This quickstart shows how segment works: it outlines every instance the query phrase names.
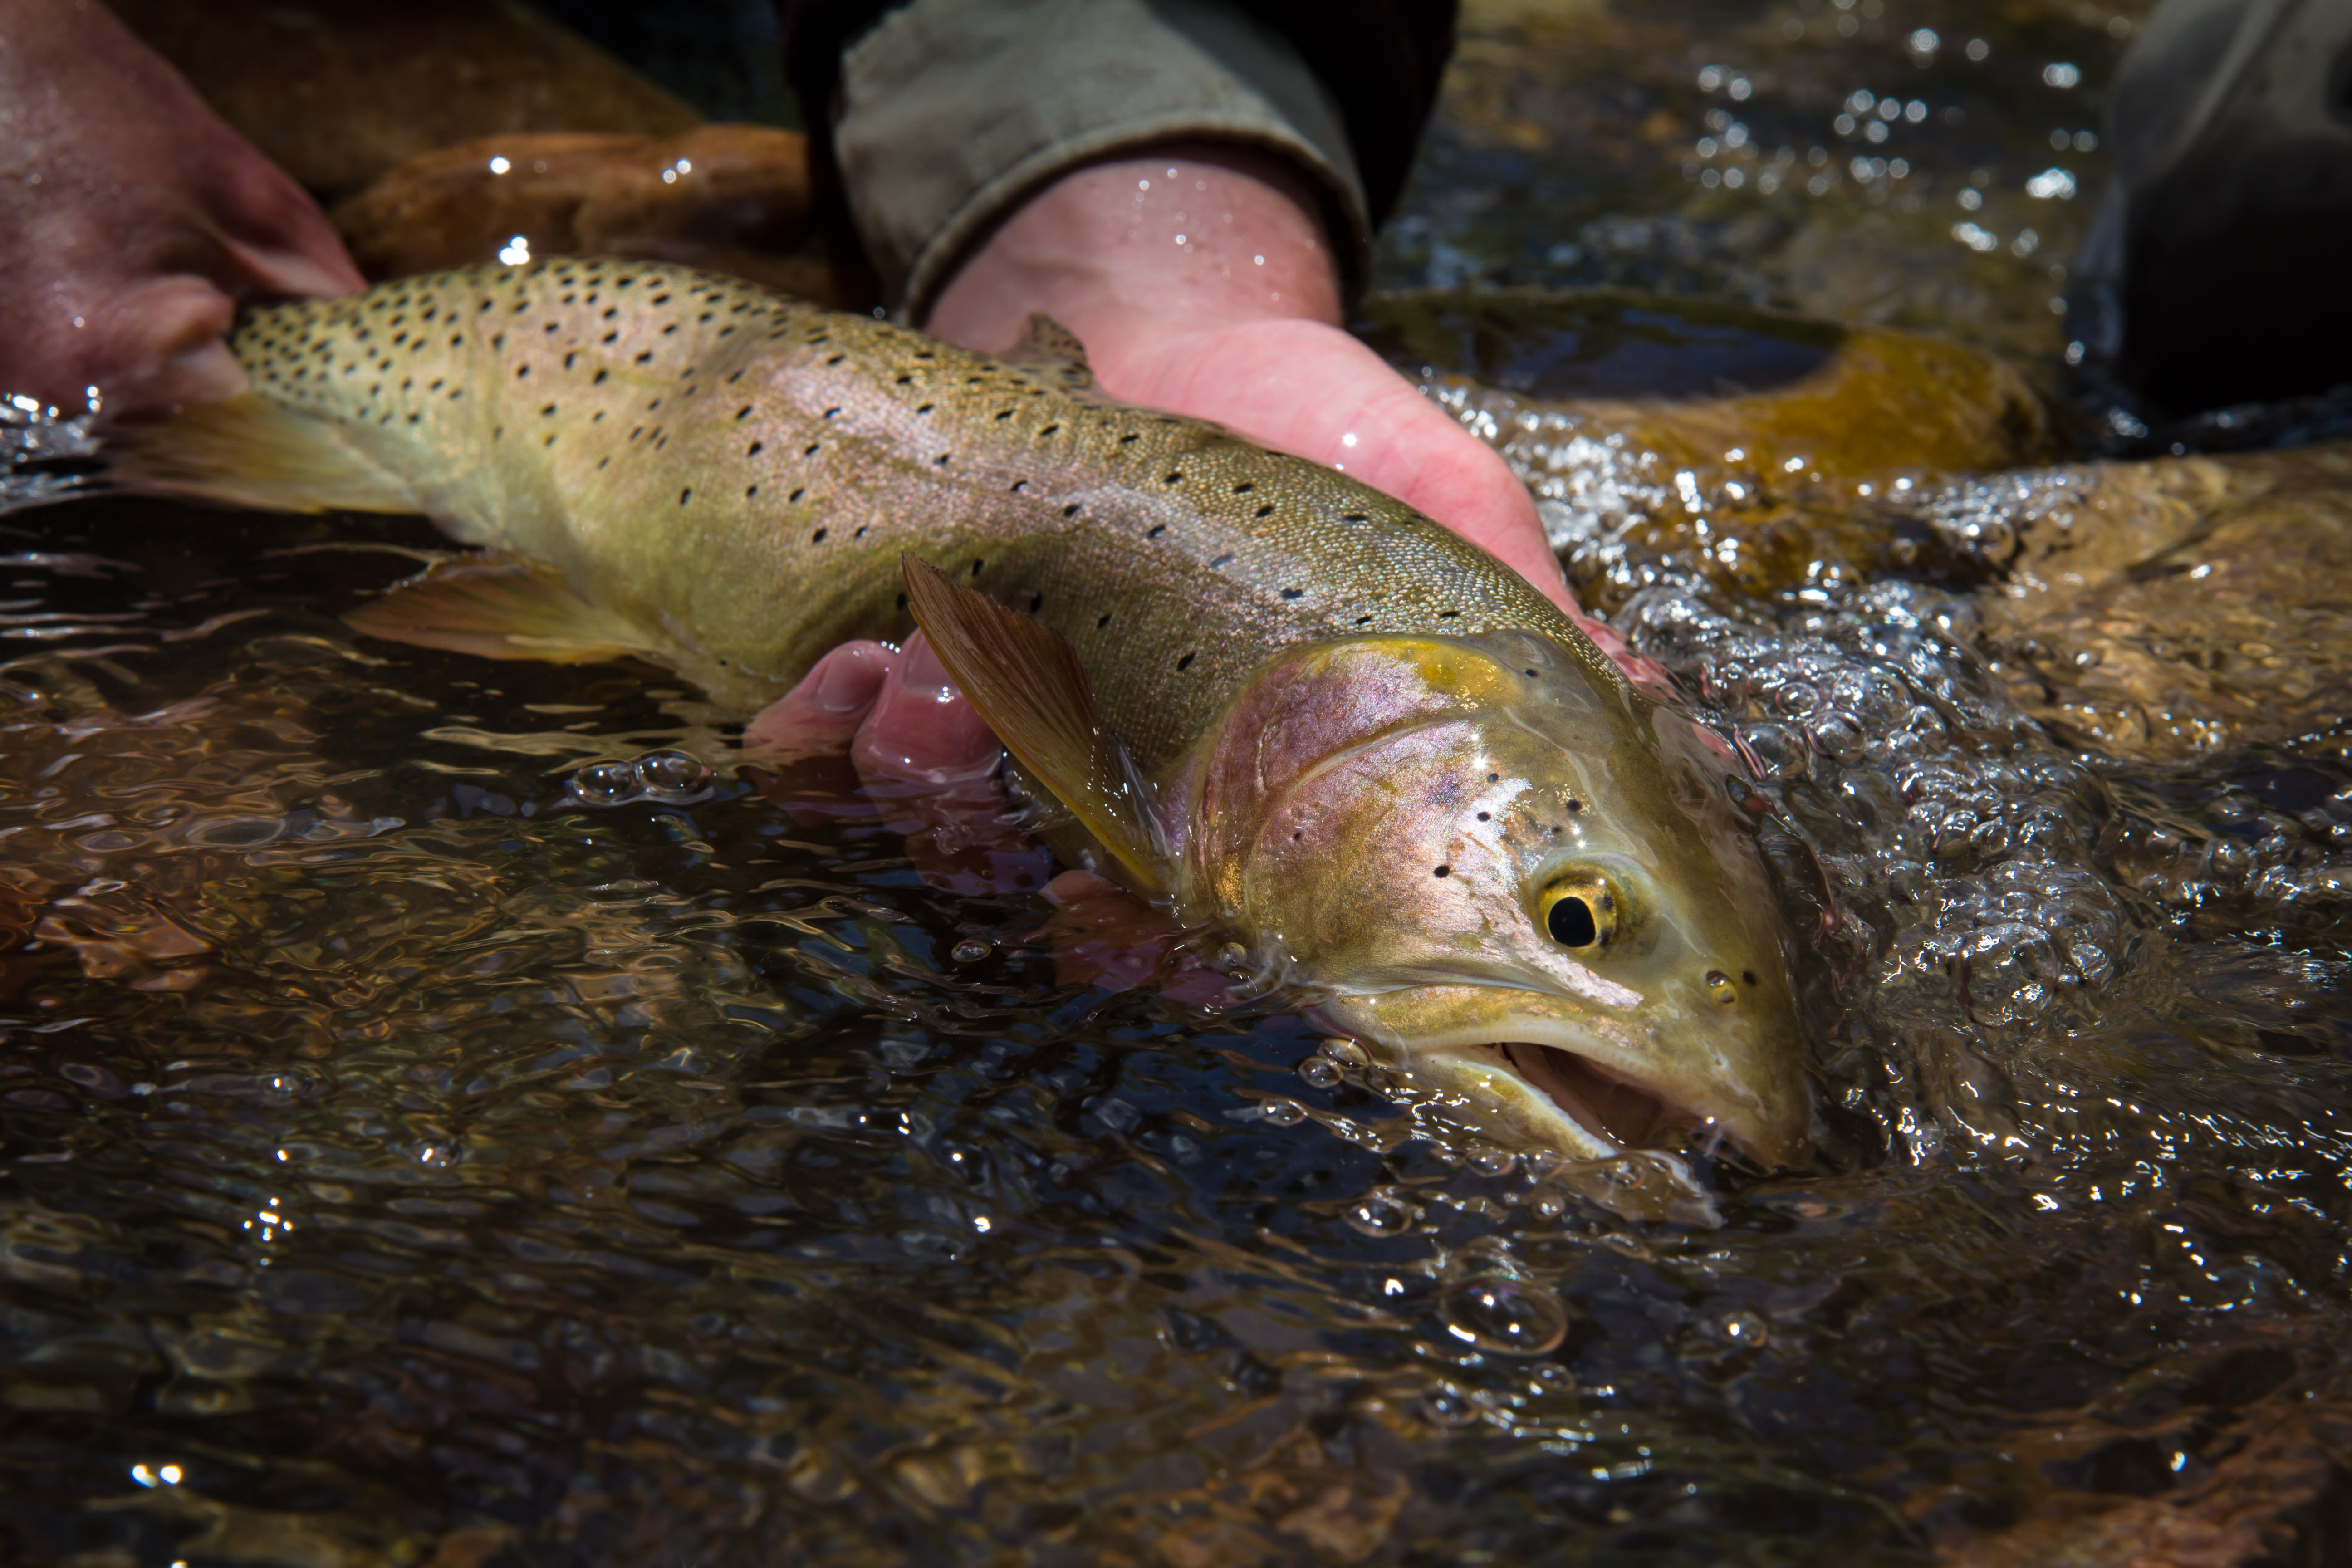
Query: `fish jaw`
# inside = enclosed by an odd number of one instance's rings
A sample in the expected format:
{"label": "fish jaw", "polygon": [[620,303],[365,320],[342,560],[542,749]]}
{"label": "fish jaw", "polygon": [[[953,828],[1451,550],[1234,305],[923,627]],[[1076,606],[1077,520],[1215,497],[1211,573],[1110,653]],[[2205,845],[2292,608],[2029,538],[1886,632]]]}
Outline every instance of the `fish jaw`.
{"label": "fish jaw", "polygon": [[1452,1120],[1507,1147],[1551,1149],[1571,1159],[1609,1159],[1676,1135],[1696,1148],[1729,1146],[1755,1164],[1772,1169],[1801,1163],[1810,1154],[1810,1105],[1801,1074],[1787,1054],[1743,1052],[1737,1034],[1711,1030],[1705,1011],[1652,1005],[1613,1015],[1542,994],[1491,985],[1433,985],[1328,1000],[1316,1010],[1322,1020],[1366,1043],[1395,1071]]}
{"label": "fish jaw", "polygon": [[[1688,718],[1631,690],[1597,682],[1569,652],[1536,633],[1489,633],[1464,638],[1358,638],[1286,655],[1257,682],[1178,795],[1191,819],[1184,841],[1202,915],[1244,935],[1263,973],[1320,993],[1320,1016],[1365,1041],[1453,1121],[1516,1148],[1605,1159],[1672,1133],[1727,1146],[1768,1168],[1806,1158],[1811,1104],[1777,908],[1750,837],[1721,786],[1720,764]],[[1547,905],[1564,886],[1608,891],[1610,931],[1572,942],[1548,923]]]}

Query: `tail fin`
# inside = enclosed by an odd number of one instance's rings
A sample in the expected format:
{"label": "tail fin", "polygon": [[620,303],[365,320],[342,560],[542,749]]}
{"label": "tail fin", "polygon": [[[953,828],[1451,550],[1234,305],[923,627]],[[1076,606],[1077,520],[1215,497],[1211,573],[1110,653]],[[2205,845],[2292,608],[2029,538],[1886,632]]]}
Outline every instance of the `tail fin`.
{"label": "tail fin", "polygon": [[126,489],[199,498],[257,509],[311,512],[334,510],[382,512],[418,512],[426,510],[410,485],[354,447],[343,428],[248,392],[224,402],[193,405],[160,423],[122,426],[110,432],[105,445],[110,483]]}

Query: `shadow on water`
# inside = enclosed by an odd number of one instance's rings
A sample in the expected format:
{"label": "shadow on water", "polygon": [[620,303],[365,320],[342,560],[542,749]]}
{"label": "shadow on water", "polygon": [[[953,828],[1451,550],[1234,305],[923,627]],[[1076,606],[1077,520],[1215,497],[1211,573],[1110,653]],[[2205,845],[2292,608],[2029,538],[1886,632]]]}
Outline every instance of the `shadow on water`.
{"label": "shadow on water", "polygon": [[1739,308],[1609,290],[1517,297],[1485,291],[1383,299],[1378,320],[1363,325],[1360,334],[1393,363],[1444,366],[1499,390],[1549,399],[1599,396],[1633,399],[1721,397],[1770,391],[1804,379],[1829,365],[1845,332],[1833,323],[1801,318],[1775,319]]}

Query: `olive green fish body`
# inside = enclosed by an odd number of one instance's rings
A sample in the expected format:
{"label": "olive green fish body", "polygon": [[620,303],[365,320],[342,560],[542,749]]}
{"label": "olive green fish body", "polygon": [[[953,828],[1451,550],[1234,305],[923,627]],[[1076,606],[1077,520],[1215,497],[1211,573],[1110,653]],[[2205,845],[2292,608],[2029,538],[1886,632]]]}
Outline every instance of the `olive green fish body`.
{"label": "olive green fish body", "polygon": [[1402,504],[1329,469],[1256,447],[1201,422],[1112,405],[1072,390],[1065,372],[971,353],[883,321],[818,309],[732,279],[639,262],[557,258],[407,279],[345,300],[257,310],[231,340],[259,395],[333,423],[461,540],[554,563],[585,595],[658,635],[706,682],[752,699],[782,690],[841,640],[909,634],[898,557],[913,550],[968,584],[1031,611],[1076,647],[1109,718],[1150,773],[1169,765],[1275,649],[1306,639],[1374,633],[1452,633],[1533,625],[1578,649],[1586,669],[1613,683],[1615,669],[1526,581]]}
{"label": "olive green fish body", "polygon": [[[257,310],[231,340],[253,392],[152,431],[124,455],[123,473],[153,488],[270,505],[425,510],[458,539],[551,567],[561,578],[460,584],[512,655],[583,647],[648,652],[746,709],[776,697],[840,641],[928,631],[981,712],[1138,886],[1240,943],[1257,978],[1310,988],[1328,1017],[1387,1054],[1444,1117],[1510,1142],[1605,1158],[1676,1125],[1778,1163],[1802,1153],[1809,1114],[1781,942],[1758,860],[1689,720],[1640,694],[1553,604],[1480,549],[1346,475],[1253,446],[1207,424],[1111,404],[1092,394],[1082,367],[975,355],[875,320],[822,310],[733,280],[639,261],[559,259],[407,279],[352,298]],[[533,623],[541,591],[570,597]],[[1037,763],[1055,745],[1084,761]]]}

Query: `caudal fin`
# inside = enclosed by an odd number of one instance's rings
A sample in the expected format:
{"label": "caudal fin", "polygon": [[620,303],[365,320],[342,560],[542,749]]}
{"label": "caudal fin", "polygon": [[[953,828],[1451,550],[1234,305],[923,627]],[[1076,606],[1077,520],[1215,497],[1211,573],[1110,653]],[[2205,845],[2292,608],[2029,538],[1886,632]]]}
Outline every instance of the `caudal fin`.
{"label": "caudal fin", "polygon": [[109,434],[104,449],[109,486],[196,498],[257,509],[311,512],[331,510],[414,513],[426,510],[410,486],[354,447],[341,427],[247,392],[224,402],[194,405],[161,422],[121,426]]}

